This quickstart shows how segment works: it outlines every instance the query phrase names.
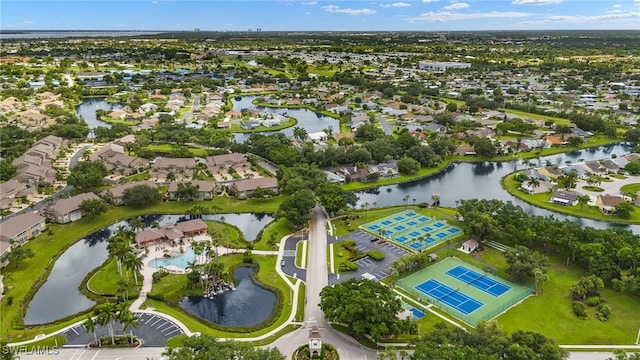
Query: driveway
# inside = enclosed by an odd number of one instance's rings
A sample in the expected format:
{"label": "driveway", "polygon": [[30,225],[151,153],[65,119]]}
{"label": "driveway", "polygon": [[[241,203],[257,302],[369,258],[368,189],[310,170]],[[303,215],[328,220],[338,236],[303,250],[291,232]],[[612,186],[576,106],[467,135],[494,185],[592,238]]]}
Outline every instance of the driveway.
{"label": "driveway", "polygon": [[[127,328],[127,334],[133,329],[133,335],[143,340],[142,347],[165,347],[168,339],[184,333],[179,326],[168,319],[159,315],[138,312],[134,314],[138,317],[138,327],[134,328]],[[79,324],[69,329],[62,334],[67,339],[66,346],[84,346],[95,340],[92,332],[87,332],[83,324]],[[96,326],[97,337],[110,335],[106,326]],[[117,321],[114,325],[114,333],[117,335],[123,333],[121,324]]]}
{"label": "driveway", "polygon": [[392,135],[392,128],[391,126],[384,116],[380,114],[377,114],[376,116],[381,125],[382,130],[383,130],[386,135]]}
{"label": "driveway", "polygon": [[302,236],[290,236],[285,242],[282,259],[285,261],[285,265],[280,267],[284,273],[288,275],[293,277],[298,278],[306,282],[307,269],[300,268],[295,265],[296,247],[298,242],[302,240]]}
{"label": "driveway", "polygon": [[[379,241],[376,237],[358,230],[344,236],[336,237],[330,237],[330,243],[340,242],[349,239],[356,241],[356,248],[362,252],[366,252],[370,250],[378,250],[384,253],[385,257],[382,261],[376,261],[368,257],[363,258],[354,262],[359,265],[357,270],[352,272],[337,274],[333,273],[329,274],[329,284],[332,285],[336,283],[345,281],[349,279],[356,278],[361,279],[363,274],[368,273],[374,275],[379,281],[389,275],[389,265],[395,260],[408,254],[409,252],[388,242]],[[337,272],[337,268],[334,270]]]}

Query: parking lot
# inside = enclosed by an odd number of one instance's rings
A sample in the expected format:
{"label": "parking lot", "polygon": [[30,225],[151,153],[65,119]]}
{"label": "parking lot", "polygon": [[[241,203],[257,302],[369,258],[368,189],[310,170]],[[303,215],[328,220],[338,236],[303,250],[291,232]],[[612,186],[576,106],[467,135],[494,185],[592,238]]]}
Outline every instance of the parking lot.
{"label": "parking lot", "polygon": [[297,243],[302,240],[302,236],[290,236],[285,242],[282,259],[284,261],[284,265],[280,265],[284,273],[288,275],[293,277],[303,279],[301,280],[306,281],[306,269],[301,269],[295,265],[296,247]]}
{"label": "parking lot", "polygon": [[[126,332],[128,335],[133,329],[133,335],[142,340],[142,347],[164,347],[168,339],[183,333],[182,329],[170,320],[160,315],[138,312],[134,314],[138,317],[138,327],[133,328],[129,327]],[[94,336],[93,332],[87,332],[85,326],[81,324],[69,329],[62,334],[67,340],[65,346],[85,346],[94,340]],[[96,332],[98,336],[108,336],[109,332],[107,326],[97,325]],[[122,326],[118,321],[113,326],[115,335],[120,335],[123,333]]]}
{"label": "parking lot", "polygon": [[329,243],[333,243],[342,241],[349,239],[356,241],[356,248],[362,252],[366,252],[373,249],[381,251],[385,254],[385,258],[380,261],[376,261],[368,257],[365,257],[354,262],[358,265],[358,270],[347,273],[339,274],[329,273],[329,283],[330,285],[353,278],[362,278],[365,273],[373,275],[377,280],[381,280],[389,275],[389,264],[395,260],[408,254],[407,251],[392,244],[387,242],[381,241],[371,235],[358,230],[347,235],[336,238],[332,236],[328,238]]}

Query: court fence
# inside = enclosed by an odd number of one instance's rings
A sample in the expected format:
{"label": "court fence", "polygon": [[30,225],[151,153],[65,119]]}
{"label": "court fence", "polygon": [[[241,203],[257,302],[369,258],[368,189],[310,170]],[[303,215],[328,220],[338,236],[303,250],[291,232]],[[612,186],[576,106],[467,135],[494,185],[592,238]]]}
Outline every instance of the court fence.
{"label": "court fence", "polygon": [[455,308],[450,306],[439,299],[418,290],[405,279],[397,280],[397,285],[406,291],[420,299],[426,300],[441,310],[446,312],[467,323],[475,326],[481,321],[487,321],[492,319],[523,300],[533,293],[533,290],[528,288],[511,288],[508,298],[503,299],[495,298],[494,304],[501,300],[501,304],[490,309],[487,308],[483,309],[487,304],[480,308],[469,314],[465,314]]}

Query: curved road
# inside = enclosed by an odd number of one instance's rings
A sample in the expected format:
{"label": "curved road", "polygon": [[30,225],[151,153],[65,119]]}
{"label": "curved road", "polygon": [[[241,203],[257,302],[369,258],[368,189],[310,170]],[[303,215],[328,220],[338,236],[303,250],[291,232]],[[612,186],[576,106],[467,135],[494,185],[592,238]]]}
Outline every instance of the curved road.
{"label": "curved road", "polygon": [[341,359],[358,360],[376,360],[377,352],[362,346],[352,338],[331,328],[328,323],[319,305],[320,301],[320,293],[324,287],[328,285],[327,248],[326,214],[322,206],[318,205],[312,211],[309,235],[309,256],[307,274],[304,326],[299,329],[283,336],[268,346],[276,346],[288,359],[299,346],[309,343],[308,342],[309,329],[313,326],[319,326],[324,343],[329,343],[337,349]]}

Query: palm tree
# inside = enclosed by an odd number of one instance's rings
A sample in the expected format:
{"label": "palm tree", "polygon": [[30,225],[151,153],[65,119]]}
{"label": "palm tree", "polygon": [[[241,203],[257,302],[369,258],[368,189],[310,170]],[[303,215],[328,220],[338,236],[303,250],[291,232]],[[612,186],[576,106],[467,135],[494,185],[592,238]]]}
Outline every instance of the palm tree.
{"label": "palm tree", "polygon": [[590,196],[588,195],[581,195],[577,196],[577,201],[579,205],[580,209],[583,209],[584,205],[588,204],[588,203],[590,200]]}
{"label": "palm tree", "polygon": [[93,332],[95,344],[99,347],[101,347],[101,344],[97,337],[96,327],[97,325],[93,318],[90,314],[86,314],[86,319],[83,324],[87,332]]}
{"label": "palm tree", "polygon": [[527,185],[530,186],[533,190],[534,193],[535,191],[535,189],[540,186],[540,181],[538,178],[534,177],[530,177],[527,181]]}
{"label": "palm tree", "polygon": [[109,239],[107,248],[110,256],[116,257],[118,274],[122,277],[122,260],[130,250],[128,244],[123,237],[116,234]]}
{"label": "palm tree", "polygon": [[539,292],[538,285],[540,280],[541,280],[543,273],[541,269],[540,268],[537,268],[533,269],[533,272],[535,280],[535,290],[537,294]]}
{"label": "palm tree", "polygon": [[129,225],[131,228],[133,232],[137,232],[137,230],[141,230],[143,229],[145,225],[143,220],[142,217],[138,216],[138,217],[131,218],[129,221]]}
{"label": "palm tree", "polygon": [[137,273],[140,271],[143,266],[143,263],[141,259],[132,252],[128,252],[123,260],[123,265],[124,263],[125,267],[129,269],[133,272],[134,282],[137,286],[138,282]]}
{"label": "palm tree", "polygon": [[[123,334],[127,335],[126,334],[126,329],[129,327],[138,327],[138,317],[132,312],[126,309],[120,311],[118,318],[123,327]],[[130,332],[131,344],[135,343],[133,335],[132,328]]]}
{"label": "palm tree", "polygon": [[403,197],[403,202],[406,207],[408,203],[409,198],[410,200],[410,195],[408,194]]}
{"label": "palm tree", "polygon": [[115,344],[115,338],[112,321],[114,319],[117,317],[117,310],[115,304],[109,302],[101,304],[96,307],[97,317],[96,319],[98,324],[108,327],[109,333],[112,341],[111,345]]}

